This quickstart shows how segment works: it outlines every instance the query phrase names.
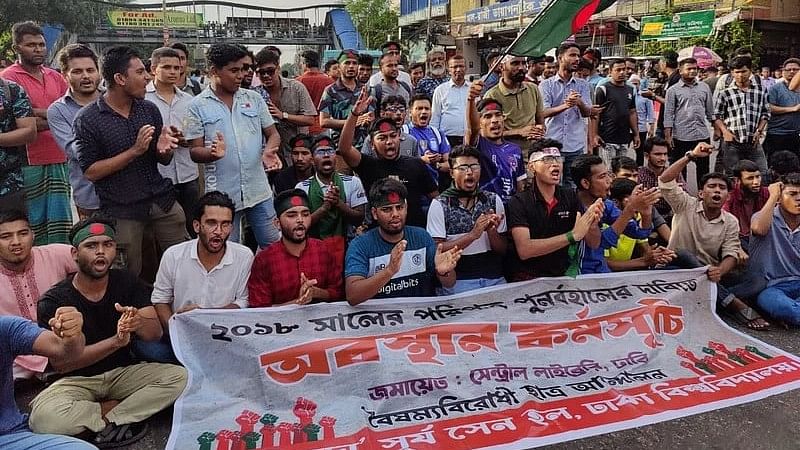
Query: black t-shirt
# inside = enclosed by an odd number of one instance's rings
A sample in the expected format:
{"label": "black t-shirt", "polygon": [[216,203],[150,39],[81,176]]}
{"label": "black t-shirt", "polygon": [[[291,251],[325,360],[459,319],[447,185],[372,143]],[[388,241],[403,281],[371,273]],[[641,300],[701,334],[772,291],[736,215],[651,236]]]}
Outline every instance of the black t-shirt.
{"label": "black t-shirt", "polygon": [[[48,321],[54,317],[56,309],[63,306],[74,306],[83,316],[83,330],[86,340],[86,345],[92,345],[115,335],[117,331],[117,323],[121,316],[116,310],[114,304],[139,308],[151,306],[149,288],[128,271],[112,269],[109,273],[107,290],[103,298],[97,302],[89,301],[72,285],[73,275],[68,277],[47,291],[39,301],[37,310],[39,325],[49,329]],[[70,376],[94,376],[113,369],[134,364],[129,347],[120,349],[94,364],[69,373]]]}
{"label": "black t-shirt", "polygon": [[[666,90],[679,82],[681,78],[679,71],[675,70],[668,78],[666,83],[663,87],[663,92],[659,94],[663,97],[666,97]],[[664,116],[663,112],[664,108],[662,104],[661,112],[658,115],[657,123],[657,127],[660,131],[664,129]],[[711,88],[712,94],[714,90],[714,87]]]}
{"label": "black t-shirt", "polygon": [[407,217],[406,224],[426,228],[426,217],[422,209],[422,198],[430,193],[437,191],[438,187],[427,170],[425,165],[420,159],[401,155],[397,159],[389,160],[362,154],[360,164],[353,168],[362,181],[365,192],[369,192],[373,183],[380,179],[389,177],[402,181],[408,191],[407,204]]}
{"label": "black t-shirt", "polygon": [[276,195],[286,190],[290,190],[295,188],[298,183],[303,180],[297,179],[295,168],[290,166],[285,168],[277,173],[274,179],[274,191]]}
{"label": "black t-shirt", "polygon": [[[507,207],[507,225],[509,230],[518,227],[524,227],[529,230],[531,239],[542,239],[566,233],[574,228],[576,216],[582,207],[574,190],[557,186],[555,191],[554,202],[550,205],[543,199],[534,182],[530,188],[516,194],[511,198]],[[545,276],[563,276],[569,266],[568,245],[549,254],[520,261],[514,248],[511,264],[514,279],[526,279]]]}
{"label": "black t-shirt", "polygon": [[618,144],[629,144],[631,141],[630,112],[636,110],[635,95],[633,88],[627,85],[618,86],[610,82],[596,88],[595,103],[605,108],[600,114],[599,133],[604,142]]}

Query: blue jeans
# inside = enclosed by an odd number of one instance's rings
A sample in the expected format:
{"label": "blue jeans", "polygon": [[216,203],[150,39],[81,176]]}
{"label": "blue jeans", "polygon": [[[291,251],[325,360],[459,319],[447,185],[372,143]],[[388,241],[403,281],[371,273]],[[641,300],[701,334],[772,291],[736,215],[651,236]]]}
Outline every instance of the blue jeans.
{"label": "blue jeans", "polygon": [[232,230],[229,239],[234,242],[240,242],[241,220],[242,216],[246,216],[248,223],[252,229],[259,248],[264,248],[280,239],[280,232],[275,226],[274,221],[276,215],[272,197],[258,204],[235,213]]}
{"label": "blue jeans", "polygon": [[27,429],[3,435],[0,435],[0,449],[7,450],[97,450],[97,448],[87,442],[74,438],[65,436],[49,434],[36,434]]}
{"label": "blue jeans", "polygon": [[761,292],[758,296],[757,301],[758,305],[770,316],[788,323],[792,325],[800,325],[800,281],[786,281],[769,287]]}
{"label": "blue jeans", "polygon": [[563,152],[561,153],[563,160],[561,186],[570,188],[574,188],[575,186],[571,176],[571,166],[574,161],[583,153],[581,152],[573,152],[569,153]]}
{"label": "blue jeans", "polygon": [[449,295],[462,293],[486,287],[507,284],[504,278],[489,279],[485,278],[476,279],[458,280],[452,288],[440,288],[440,295]]}
{"label": "blue jeans", "polygon": [[138,339],[134,339],[131,346],[133,353],[138,360],[149,362],[173,364],[180,365],[180,364],[173,352],[169,335],[164,334],[159,341],[145,341]]}

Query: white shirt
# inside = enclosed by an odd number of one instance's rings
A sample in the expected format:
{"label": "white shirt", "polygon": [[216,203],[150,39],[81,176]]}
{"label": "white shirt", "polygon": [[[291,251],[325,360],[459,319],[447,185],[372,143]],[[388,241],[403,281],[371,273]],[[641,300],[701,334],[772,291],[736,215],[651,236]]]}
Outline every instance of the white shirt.
{"label": "white shirt", "polygon": [[[361,180],[356,176],[339,175],[341,176],[345,192],[344,192],[347,205],[353,208],[366,204],[368,202]],[[311,181],[311,178],[299,182],[295,187],[302,190],[307,194],[309,193]],[[330,187],[330,186],[323,183],[315,173],[314,177],[316,177],[322,189],[323,195],[327,193]]]}
{"label": "white shirt", "polygon": [[198,238],[169,247],[164,253],[156,277],[151,299],[152,303],[171,304],[174,312],[187,305],[194,304],[204,308],[220,308],[233,303],[244,309],[248,306],[248,296],[247,283],[254,257],[250,249],[242,245],[228,241],[223,258],[217,266],[208,272],[199,260],[198,253]]}
{"label": "white shirt", "polygon": [[464,136],[466,127],[466,102],[470,87],[470,83],[466,81],[462,86],[456,86],[452,79],[437,87],[433,93],[432,104],[432,108],[431,127],[441,130],[447,136]]}
{"label": "white shirt", "polygon": [[[427,229],[428,233],[434,238],[443,238],[447,241],[454,241],[459,239],[467,233],[455,234],[447,234],[446,229],[446,219],[442,205],[439,199],[432,199],[428,212]],[[485,230],[479,238],[474,241],[463,250],[463,255],[471,255],[482,254],[491,251],[491,244],[488,234]],[[503,217],[497,228],[497,233],[505,233],[507,230],[507,224],[505,216],[505,210],[500,196],[496,195],[494,212]]]}
{"label": "white shirt", "polygon": [[[187,114],[188,106],[193,97],[185,92],[175,88],[175,94],[170,104],[158,93],[152,80],[146,87],[145,99],[155,104],[159,108],[164,126],[175,126],[178,130],[185,131],[184,121]],[[191,158],[189,148],[179,147],[174,151],[173,157],[168,165],[157,164],[158,170],[162,176],[171,180],[173,184],[185,183],[197,179],[199,175],[198,165]]]}
{"label": "white shirt", "polygon": [[[369,87],[371,88],[384,81],[383,75],[379,70],[370,77],[369,82]],[[413,87],[410,76],[408,73],[401,70],[398,75],[398,80],[404,82],[409,86]]]}

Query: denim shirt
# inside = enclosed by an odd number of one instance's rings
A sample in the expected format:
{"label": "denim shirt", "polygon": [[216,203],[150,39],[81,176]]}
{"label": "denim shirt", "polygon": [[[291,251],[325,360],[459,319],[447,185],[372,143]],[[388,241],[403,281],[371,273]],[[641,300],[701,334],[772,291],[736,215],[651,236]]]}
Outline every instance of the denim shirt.
{"label": "denim shirt", "polygon": [[217,97],[211,88],[207,88],[195,97],[190,102],[184,133],[187,140],[203,137],[207,147],[219,131],[223,135],[226,149],[225,156],[219,160],[205,164],[205,192],[217,190],[228,194],[234,202],[237,211],[254,206],[273,197],[262,162],[262,158],[265,142],[263,130],[275,124],[262,97],[255,91],[240,88],[234,95],[232,110]]}
{"label": "denim shirt", "polygon": [[79,164],[75,146],[75,137],[73,127],[75,117],[82,107],[71,97],[71,89],[62,97],[51,104],[47,113],[48,124],[57,145],[66,152],[69,171],[69,178],[74,200],[77,207],[90,210],[100,209],[100,201],[96,193],[94,184],[86,178]]}
{"label": "denim shirt", "polygon": [[[546,137],[557,140],[563,144],[563,153],[585,152],[587,142],[586,135],[586,124],[578,106],[574,106],[558,114],[545,119],[546,131]],[[567,81],[562,80],[561,76],[557,74],[539,83],[539,89],[542,95],[544,108],[551,108],[561,105],[572,89],[580,94],[582,102],[586,105],[590,105],[592,101],[591,93],[588,82],[574,77]]]}

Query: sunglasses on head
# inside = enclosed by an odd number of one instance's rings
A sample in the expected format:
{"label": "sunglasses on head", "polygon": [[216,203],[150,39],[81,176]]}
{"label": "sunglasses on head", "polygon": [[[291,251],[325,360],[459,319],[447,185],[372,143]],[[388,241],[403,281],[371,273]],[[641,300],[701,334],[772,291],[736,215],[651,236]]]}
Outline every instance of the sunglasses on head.
{"label": "sunglasses on head", "polygon": [[259,75],[264,76],[262,75],[267,75],[271,76],[275,74],[277,69],[278,68],[265,68],[263,69],[259,69],[255,72]]}

